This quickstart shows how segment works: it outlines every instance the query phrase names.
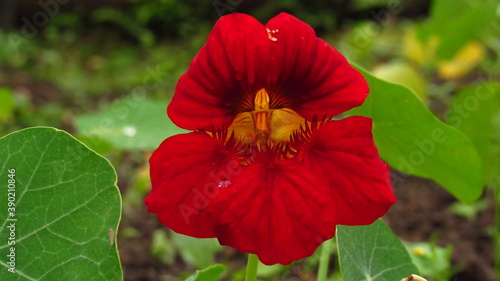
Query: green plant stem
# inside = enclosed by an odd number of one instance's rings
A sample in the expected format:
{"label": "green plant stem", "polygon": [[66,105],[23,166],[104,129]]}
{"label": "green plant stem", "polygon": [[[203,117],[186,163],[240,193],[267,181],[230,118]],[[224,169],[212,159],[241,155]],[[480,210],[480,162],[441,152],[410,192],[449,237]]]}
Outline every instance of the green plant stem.
{"label": "green plant stem", "polygon": [[254,254],[249,254],[248,257],[247,266],[246,270],[245,281],[256,281],[257,276],[258,262],[258,257]]}
{"label": "green plant stem", "polygon": [[329,264],[332,246],[332,239],[325,241],[322,246],[321,254],[319,264],[317,279],[317,281],[325,281],[327,280]]}
{"label": "green plant stem", "polygon": [[495,276],[495,280],[500,280],[500,183],[496,182],[493,185],[495,204],[495,212],[494,235],[494,244],[495,252],[494,250],[495,260],[494,266]]}

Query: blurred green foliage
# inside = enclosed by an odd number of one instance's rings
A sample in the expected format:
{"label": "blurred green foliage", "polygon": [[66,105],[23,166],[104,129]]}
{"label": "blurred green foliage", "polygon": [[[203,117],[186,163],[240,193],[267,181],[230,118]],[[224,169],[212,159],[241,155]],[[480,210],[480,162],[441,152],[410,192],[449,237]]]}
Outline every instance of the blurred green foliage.
{"label": "blurred green foliage", "polygon": [[124,10],[119,10],[112,7],[104,7],[93,12],[92,19],[96,22],[106,22],[114,24],[126,32],[131,36],[136,38],[140,43],[147,46],[151,46],[155,41],[156,34],[161,37],[173,37],[171,36],[187,37],[199,31],[201,26],[205,28],[209,27],[210,18],[213,8],[210,1],[186,1],[164,0],[127,0],[128,8]]}
{"label": "blurred green foliage", "polygon": [[426,242],[416,243],[405,242],[404,244],[413,262],[417,267],[422,275],[426,277],[430,281],[445,281],[450,279],[458,268],[452,266],[451,261],[453,249],[451,245],[447,245],[446,247],[440,247],[431,242],[431,243]]}
{"label": "blurred green foliage", "polygon": [[14,100],[12,90],[8,88],[0,88],[0,122],[3,121],[8,120],[11,116],[14,109]]}
{"label": "blurred green foliage", "polygon": [[79,115],[75,120],[75,125],[80,133],[84,135],[93,137],[97,139],[96,144],[88,142],[91,148],[95,146],[101,146],[101,140],[111,144],[117,149],[124,150],[154,150],[165,139],[169,136],[186,132],[173,124],[165,114],[165,109],[167,106],[167,102],[162,102],[149,100],[144,96],[133,96],[135,97],[120,100],[103,110],[103,113]]}
{"label": "blurred green foliage", "polygon": [[216,264],[209,266],[201,270],[198,270],[185,281],[215,281],[219,279],[219,275],[221,275],[226,269],[224,265],[220,264]]}
{"label": "blurred green foliage", "polygon": [[467,219],[470,220],[476,219],[480,212],[482,212],[487,209],[488,205],[486,201],[484,200],[479,200],[472,204],[465,204],[461,202],[454,202],[449,208],[450,212]]}

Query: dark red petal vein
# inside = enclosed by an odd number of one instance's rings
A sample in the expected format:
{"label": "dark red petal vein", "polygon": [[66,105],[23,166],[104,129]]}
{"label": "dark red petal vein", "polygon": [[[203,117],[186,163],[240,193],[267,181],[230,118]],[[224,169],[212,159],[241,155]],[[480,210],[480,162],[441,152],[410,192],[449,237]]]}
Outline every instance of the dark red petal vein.
{"label": "dark red petal vein", "polygon": [[265,25],[272,31],[278,31],[272,34],[277,40],[271,43],[270,60],[269,60],[271,83],[271,91],[279,93],[285,97],[283,99],[291,101],[290,108],[295,110],[306,119],[311,120],[314,115],[331,117],[362,104],[369,92],[368,85],[360,73],[352,67],[340,53],[321,39],[317,38],[314,31],[310,26],[294,17],[285,13],[281,13]]}
{"label": "dark red petal vein", "polygon": [[168,115],[176,125],[184,129],[193,130],[199,129],[210,130],[212,125],[222,126],[230,124],[236,113],[240,108],[248,94],[253,94],[258,90],[264,87],[267,75],[266,68],[266,60],[268,56],[270,41],[264,26],[255,19],[247,15],[235,13],[221,18],[216,24],[208,37],[206,45],[202,48],[193,60],[186,74],[182,76],[177,85],[173,99],[168,108]]}

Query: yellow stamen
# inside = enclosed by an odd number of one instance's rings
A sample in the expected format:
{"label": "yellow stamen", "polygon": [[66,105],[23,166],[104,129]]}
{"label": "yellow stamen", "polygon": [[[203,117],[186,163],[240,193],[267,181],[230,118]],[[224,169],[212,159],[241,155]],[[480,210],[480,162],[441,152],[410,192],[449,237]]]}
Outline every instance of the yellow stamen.
{"label": "yellow stamen", "polygon": [[292,132],[300,128],[307,121],[293,110],[285,108],[283,109],[277,109],[272,112],[272,116],[270,122],[270,128],[271,132],[270,135],[273,139],[282,140],[289,140]]}
{"label": "yellow stamen", "polygon": [[[235,138],[246,143],[255,145],[259,150],[273,147],[279,143],[291,141],[293,133],[312,124],[306,120],[296,112],[289,108],[284,108],[277,106],[277,108],[271,108],[271,103],[272,96],[264,89],[259,89],[255,95],[254,100],[253,109],[238,114],[230,127],[230,135],[234,135]],[[295,154],[292,149],[284,154],[284,157],[290,158]]]}
{"label": "yellow stamen", "polygon": [[278,39],[274,37],[273,37],[272,33],[276,33],[279,31],[277,30],[271,30],[268,28],[266,28],[266,29],[268,33],[268,37],[271,41],[276,42]]}

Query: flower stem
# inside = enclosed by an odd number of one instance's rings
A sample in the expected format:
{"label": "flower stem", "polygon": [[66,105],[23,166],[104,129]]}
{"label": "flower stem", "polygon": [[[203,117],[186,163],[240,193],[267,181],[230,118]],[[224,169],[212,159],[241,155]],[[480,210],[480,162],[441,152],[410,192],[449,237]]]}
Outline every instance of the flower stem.
{"label": "flower stem", "polygon": [[494,198],[495,202],[495,221],[494,226],[495,224],[494,239],[494,248],[496,249],[494,255],[495,255],[494,260],[494,268],[495,280],[500,280],[500,244],[500,188],[500,177],[499,177],[497,182],[493,183]]}
{"label": "flower stem", "polygon": [[246,270],[245,281],[256,281],[258,265],[258,257],[254,254],[249,254],[248,257],[247,266]]}
{"label": "flower stem", "polygon": [[327,280],[328,272],[330,257],[332,246],[332,239],[325,241],[322,246],[321,254],[319,264],[317,279],[317,281],[325,281]]}

